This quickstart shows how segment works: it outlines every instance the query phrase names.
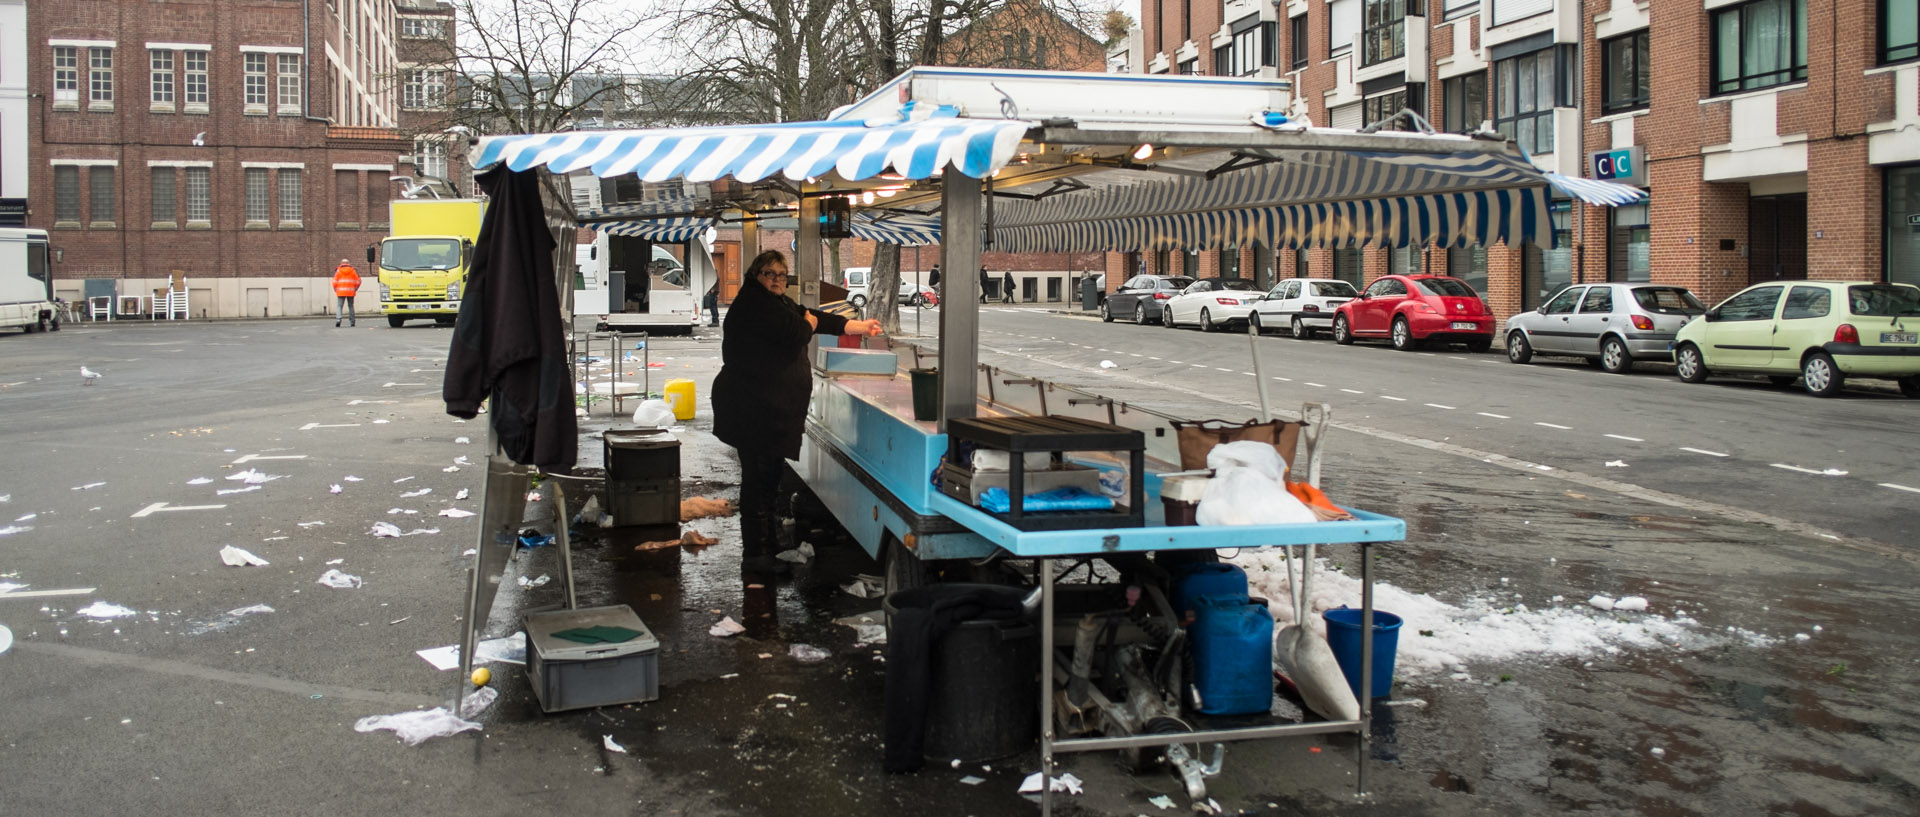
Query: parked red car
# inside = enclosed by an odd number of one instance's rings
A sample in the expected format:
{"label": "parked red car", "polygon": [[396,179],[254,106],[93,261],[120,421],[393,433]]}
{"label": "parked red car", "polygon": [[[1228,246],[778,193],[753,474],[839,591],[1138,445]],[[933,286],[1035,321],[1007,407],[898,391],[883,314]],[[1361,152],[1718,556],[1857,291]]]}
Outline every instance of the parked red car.
{"label": "parked red car", "polygon": [[1360,338],[1388,338],[1396,350],[1409,351],[1425,343],[1464,344],[1474,353],[1489,350],[1494,336],[1495,320],[1483,301],[1468,284],[1454,277],[1435,275],[1392,275],[1379,278],[1358,297],[1336,307],[1332,330],[1336,343],[1349,344]]}

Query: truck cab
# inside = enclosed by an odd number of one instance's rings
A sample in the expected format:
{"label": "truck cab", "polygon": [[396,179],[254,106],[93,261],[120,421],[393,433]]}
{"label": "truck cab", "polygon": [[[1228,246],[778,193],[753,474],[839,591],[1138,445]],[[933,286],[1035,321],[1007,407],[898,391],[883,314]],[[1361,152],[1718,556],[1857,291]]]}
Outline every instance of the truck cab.
{"label": "truck cab", "polygon": [[441,324],[452,324],[459,313],[461,297],[485,205],[479,200],[395,200],[391,206],[391,235],[382,242],[376,261],[370,248],[369,264],[377,264],[381,307],[391,327],[399,328],[409,319],[430,318]]}

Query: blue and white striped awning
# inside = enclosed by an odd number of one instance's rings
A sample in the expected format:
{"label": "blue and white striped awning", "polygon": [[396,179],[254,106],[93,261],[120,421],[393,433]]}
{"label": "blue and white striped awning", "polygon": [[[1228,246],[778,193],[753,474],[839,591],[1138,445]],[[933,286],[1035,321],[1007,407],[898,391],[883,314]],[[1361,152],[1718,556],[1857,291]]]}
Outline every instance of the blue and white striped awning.
{"label": "blue and white striped awning", "polygon": [[662,218],[660,219],[601,222],[593,224],[594,229],[610,235],[635,237],[662,243],[681,243],[701,237],[715,222],[711,218]]}
{"label": "blue and white striped awning", "polygon": [[1572,197],[1577,198],[1589,204],[1608,206],[1625,206],[1640,203],[1647,199],[1647,193],[1635,187],[1606,181],[1571,177],[1555,173],[1544,173],[1545,177],[1552,186]]}
{"label": "blue and white striped awning", "polygon": [[[924,246],[938,243],[941,234],[938,217],[922,215],[899,215],[864,211],[855,214],[850,227],[854,237],[871,241],[906,246]],[[663,243],[677,243],[698,239],[708,229],[719,223],[717,219],[700,217],[641,219],[598,222],[591,225],[596,229],[611,235],[636,237]]]}
{"label": "blue and white striped awning", "polygon": [[1007,165],[1032,123],[1019,120],[961,118],[946,110],[885,122],[825,121],[672,129],[573,132],[553,134],[483,137],[473,164],[477,171],[501,163],[518,172],[543,165],[556,174],[588,170],[602,178],[634,174],[647,183],[678,179],[701,182],[728,177],[750,183],[778,175],[794,181],[833,176],[852,182],[890,172],[911,180],[928,178],[950,163],[966,176],[983,178]]}

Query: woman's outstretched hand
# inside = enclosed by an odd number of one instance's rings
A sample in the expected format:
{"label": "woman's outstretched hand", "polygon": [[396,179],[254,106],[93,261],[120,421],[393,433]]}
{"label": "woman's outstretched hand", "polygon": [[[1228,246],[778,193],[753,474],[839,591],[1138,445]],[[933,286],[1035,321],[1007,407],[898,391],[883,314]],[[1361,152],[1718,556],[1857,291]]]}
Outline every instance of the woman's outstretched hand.
{"label": "woman's outstretched hand", "polygon": [[846,321],[843,333],[852,336],[877,336],[882,332],[879,320],[862,320],[856,319]]}

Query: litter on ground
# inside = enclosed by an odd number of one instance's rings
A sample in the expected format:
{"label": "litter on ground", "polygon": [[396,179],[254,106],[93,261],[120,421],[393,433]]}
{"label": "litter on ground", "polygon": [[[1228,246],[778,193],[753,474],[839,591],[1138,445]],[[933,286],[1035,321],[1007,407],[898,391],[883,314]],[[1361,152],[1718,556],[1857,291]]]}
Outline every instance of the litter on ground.
{"label": "litter on ground", "polygon": [[608,734],[603,735],[603,746],[607,751],[620,754],[627,754],[627,749],[614,740],[612,735]]}
{"label": "litter on ground", "polygon": [[208,484],[212,482],[212,479],[203,477],[197,477],[189,480],[186,484],[194,486]]}
{"label": "litter on ground", "polygon": [[258,604],[240,608],[229,611],[229,615],[238,617],[253,614],[275,612],[273,607],[263,604]]}
{"label": "litter on ground", "polygon": [[708,497],[695,497],[682,500],[680,508],[680,521],[686,522],[701,518],[729,516],[733,514],[733,503],[727,499]]}
{"label": "litter on ground", "polygon": [[343,487],[338,484],[331,484],[328,491],[332,494],[339,494],[343,492]]}
{"label": "litter on ground", "polygon": [[463,488],[456,492],[454,499],[457,500],[466,500],[470,495],[470,490]]}
{"label": "litter on ground", "polygon": [[709,634],[715,637],[730,637],[745,632],[745,628],[729,616],[724,618],[709,628]]}
{"label": "litter on ground", "polygon": [[537,588],[546,585],[550,580],[550,576],[544,574],[536,578],[529,578],[525,576],[518,577],[517,583],[520,587],[529,588]]}
{"label": "litter on ground", "polygon": [[464,510],[455,508],[448,508],[440,510],[438,515],[443,517],[456,518],[464,518],[474,516],[474,512]]}
{"label": "litter on ground", "polygon": [[77,615],[95,619],[108,619],[126,617],[137,615],[136,611],[128,608],[107,602],[97,600],[88,606],[76,611]]}
{"label": "litter on ground", "polygon": [[261,490],[261,485],[248,485],[244,487],[231,489],[221,489],[216,491],[216,495],[227,495]]}
{"label": "litter on ground", "polygon": [[222,562],[229,566],[267,566],[269,562],[244,549],[229,545],[223,547],[219,553]]}
{"label": "litter on ground", "polygon": [[797,643],[790,646],[790,656],[803,663],[812,663],[824,660],[830,657],[831,653],[825,649],[812,645]]}
{"label": "litter on ground", "polygon": [[[1051,778],[1051,790],[1055,792],[1062,792],[1074,795],[1080,795],[1083,791],[1083,782],[1076,776],[1070,773],[1064,773]],[[1041,792],[1042,782],[1042,773],[1036,771],[1023,780],[1018,790],[1022,794],[1036,794]]]}
{"label": "litter on ground", "polygon": [[363,580],[357,576],[344,573],[337,569],[330,569],[316,582],[337,589],[356,589],[363,586]]}
{"label": "litter on ground", "polygon": [[423,496],[432,492],[432,488],[423,488],[413,491],[405,492],[399,496],[402,498],[413,498]]}
{"label": "litter on ground", "polygon": [[355,731],[365,733],[381,730],[390,730],[409,746],[417,745],[431,738],[449,736],[464,731],[478,731],[483,728],[481,724],[459,718],[442,706],[429,710],[421,710],[362,718],[354,724]]}

